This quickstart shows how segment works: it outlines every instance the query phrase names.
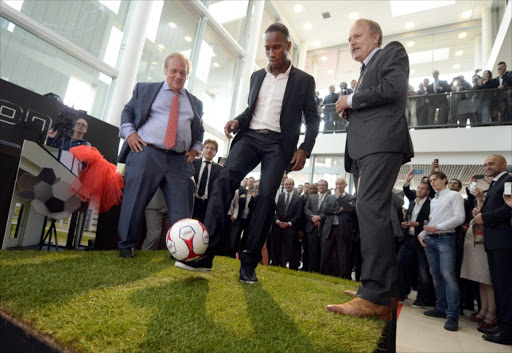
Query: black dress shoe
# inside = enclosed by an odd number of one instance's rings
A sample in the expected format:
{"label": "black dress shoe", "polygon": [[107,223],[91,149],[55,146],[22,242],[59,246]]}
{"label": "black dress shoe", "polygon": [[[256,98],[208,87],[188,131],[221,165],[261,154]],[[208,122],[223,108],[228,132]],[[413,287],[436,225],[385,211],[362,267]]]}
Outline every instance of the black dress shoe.
{"label": "black dress shoe", "polygon": [[243,283],[254,284],[258,282],[255,272],[253,269],[251,269],[241,266],[240,271],[240,281]]}
{"label": "black dress shoe", "polygon": [[135,256],[135,251],[133,247],[129,247],[131,248],[127,248],[119,249],[119,255],[120,257],[129,258],[134,258]]}
{"label": "black dress shoe", "polygon": [[487,334],[483,335],[483,338],[488,341],[495,343],[507,345],[512,345],[512,336],[503,336],[503,331],[502,331],[492,334]]}
{"label": "black dress shoe", "polygon": [[432,309],[434,310],[425,311],[424,314],[425,315],[430,317],[441,318],[446,318],[446,315],[444,311],[436,310],[438,309]]}
{"label": "black dress shoe", "polygon": [[486,334],[494,334],[502,331],[501,330],[498,326],[497,326],[492,327],[488,328],[484,327],[478,327],[478,331],[483,333]]}
{"label": "black dress shoe", "polygon": [[186,262],[181,262],[183,261],[176,260],[175,265],[175,267],[186,270],[194,272],[211,272],[213,257],[205,255],[204,255],[198,259]]}

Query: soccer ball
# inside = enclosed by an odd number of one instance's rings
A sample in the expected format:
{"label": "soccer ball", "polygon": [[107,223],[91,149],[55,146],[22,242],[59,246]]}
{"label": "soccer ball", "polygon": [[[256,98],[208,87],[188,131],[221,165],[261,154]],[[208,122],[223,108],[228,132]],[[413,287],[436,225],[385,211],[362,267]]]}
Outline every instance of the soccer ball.
{"label": "soccer ball", "polygon": [[171,255],[176,259],[180,261],[190,261],[199,258],[207,250],[209,242],[209,236],[206,229],[202,223],[194,219],[187,219],[178,220],[168,231],[166,237],[166,245]]}

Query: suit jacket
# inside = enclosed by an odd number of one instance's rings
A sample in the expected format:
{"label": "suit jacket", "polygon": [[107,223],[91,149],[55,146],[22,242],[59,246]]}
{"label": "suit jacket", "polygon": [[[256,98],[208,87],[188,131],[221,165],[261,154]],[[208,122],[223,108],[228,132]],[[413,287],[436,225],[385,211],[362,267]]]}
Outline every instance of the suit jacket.
{"label": "suit jacket", "polygon": [[[149,113],[152,105],[157,95],[163,84],[163,82],[157,83],[137,83],[134,89],[132,98],[124,107],[121,117],[121,124],[130,123],[134,124],[134,129],[137,130],[146,123],[149,117]],[[190,101],[194,115],[191,126],[192,132],[192,145],[196,141],[203,141],[203,137],[204,131],[202,119],[203,111],[203,106],[201,101],[189,92],[185,91]],[[125,140],[118,157],[118,163],[125,163],[130,148]]]}
{"label": "suit jacket", "polygon": [[512,226],[510,222],[511,213],[510,208],[505,203],[503,199],[504,183],[507,182],[512,182],[512,176],[506,173],[505,172],[494,184],[487,193],[482,209],[482,216],[484,223],[484,243],[486,251],[499,250],[512,250]]}
{"label": "suit jacket", "polygon": [[352,109],[349,125],[347,129],[347,139],[345,155],[345,169],[351,173],[353,159],[360,159],[370,154],[382,152],[394,152],[403,154],[403,163],[408,162],[414,156],[412,142],[409,134],[406,115],[408,88],[409,64],[408,55],[401,43],[395,41],[390,43],[383,49],[376,52],[362,73],[356,91],[352,97]]}
{"label": "suit jacket", "polygon": [[[315,82],[312,76],[292,66],[286,87],[282,104],[280,119],[280,123],[282,139],[280,148],[286,159],[290,160],[297,148],[302,120],[302,116],[304,116],[306,128],[304,141],[298,148],[306,151],[309,156],[313,148],[319,129],[320,120],[315,98]],[[239,130],[232,142],[232,146],[246,133],[249,131],[250,122],[252,118],[261,85],[266,74],[265,68],[252,73],[250,84],[250,90],[248,100],[248,108],[235,119],[239,121]]]}
{"label": "suit jacket", "polygon": [[[216,179],[223,167],[219,164],[215,162],[212,161],[211,171],[210,172],[208,186],[208,197],[209,199],[212,192],[213,186],[213,185]],[[193,161],[193,166],[195,170],[194,176],[194,180],[197,186],[200,182],[199,178],[199,175],[201,167],[203,160],[202,158],[198,158]]]}
{"label": "suit jacket", "polygon": [[[355,196],[348,194],[336,198],[336,195],[328,195],[324,203],[324,213],[326,217],[323,230],[323,236],[326,240],[329,236],[335,216],[338,218],[338,221],[343,233],[349,232],[348,233],[352,234],[354,229],[353,220],[356,209],[356,200]],[[344,211],[340,212],[340,207],[344,207]]]}
{"label": "suit jacket", "polygon": [[427,86],[427,92],[430,94],[434,94],[449,93],[451,90],[450,86],[447,81],[439,80],[438,81],[438,85],[442,87],[442,89],[441,90],[434,93],[434,87],[435,81]]}
{"label": "suit jacket", "polygon": [[301,196],[296,193],[292,193],[292,196],[287,210],[285,212],[286,206],[285,208],[286,196],[286,192],[280,194],[276,207],[276,213],[274,219],[274,221],[278,220],[284,222],[291,222],[293,228],[300,228],[304,210],[303,200],[302,200]]}
{"label": "suit jacket", "polygon": [[[415,232],[415,236],[417,236],[423,229],[424,224],[424,220],[428,220],[429,219],[430,209],[430,200],[428,196],[427,197],[422,206],[417,216],[416,220],[419,224],[417,228],[416,226],[414,230]],[[409,203],[407,214],[410,218],[411,217],[415,204],[414,200]]]}
{"label": "suit jacket", "polygon": [[308,196],[304,209],[304,215],[306,219],[305,232],[310,233],[314,230],[314,225],[311,221],[312,215],[317,215],[321,217],[322,223],[326,220],[326,215],[324,212],[325,202],[329,195],[326,194],[322,203],[319,209],[318,205],[319,201],[319,193],[313,194]]}
{"label": "suit jacket", "polygon": [[339,95],[340,94],[332,92],[334,93],[330,93],[324,98],[323,103],[324,104],[331,104],[336,103],[339,98]]}
{"label": "suit jacket", "polygon": [[[506,71],[503,76],[503,84],[505,88],[512,88],[512,71]],[[499,80],[500,76],[498,76],[494,79],[497,80],[499,84]]]}

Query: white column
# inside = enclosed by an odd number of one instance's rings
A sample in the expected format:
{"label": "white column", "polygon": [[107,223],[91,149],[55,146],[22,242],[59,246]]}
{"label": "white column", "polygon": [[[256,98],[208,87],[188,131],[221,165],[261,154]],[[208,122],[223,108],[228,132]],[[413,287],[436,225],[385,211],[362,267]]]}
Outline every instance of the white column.
{"label": "white column", "polygon": [[236,107],[236,114],[241,113],[246,108],[250,85],[250,79],[251,75],[254,71],[254,65],[258,51],[259,50],[263,50],[263,47],[259,46],[260,38],[261,26],[264,10],[265,1],[253,1],[254,9],[252,20],[252,25],[250,26],[247,50],[247,55],[244,61],[244,67],[242,72],[241,79]]}
{"label": "white column", "polygon": [[308,46],[307,42],[303,42],[300,46],[299,53],[298,69],[305,71],[305,67],[307,54]]}
{"label": "white column", "polygon": [[[482,62],[487,62],[489,58],[493,44],[492,35],[492,9],[488,6],[484,5],[482,8]],[[483,67],[482,70],[489,69],[493,69],[491,68]]]}
{"label": "white column", "polygon": [[[476,69],[478,68],[483,69],[483,65],[482,54],[483,53],[482,48],[482,38],[480,35],[476,35],[478,36],[475,36],[474,49],[474,66],[472,66]],[[470,80],[466,78],[468,81]]]}
{"label": "white column", "polygon": [[150,19],[151,10],[153,5],[153,1],[134,1],[127,20],[126,35],[121,55],[119,69],[119,76],[114,82],[114,86],[109,106],[108,112],[106,116],[106,121],[111,124],[117,126],[120,124],[121,113],[125,104],[130,100],[136,80],[136,77],[144,45],[146,32]]}

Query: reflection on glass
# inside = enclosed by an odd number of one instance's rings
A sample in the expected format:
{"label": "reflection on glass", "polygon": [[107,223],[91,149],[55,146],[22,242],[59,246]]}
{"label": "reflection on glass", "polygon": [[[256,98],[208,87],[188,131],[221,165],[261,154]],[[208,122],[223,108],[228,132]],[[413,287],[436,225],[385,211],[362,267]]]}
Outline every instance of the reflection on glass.
{"label": "reflection on glass", "polygon": [[224,0],[212,0],[208,8],[213,18],[223,26],[239,44],[242,41],[243,29],[247,14],[247,8],[249,1],[247,0],[228,1]]}

